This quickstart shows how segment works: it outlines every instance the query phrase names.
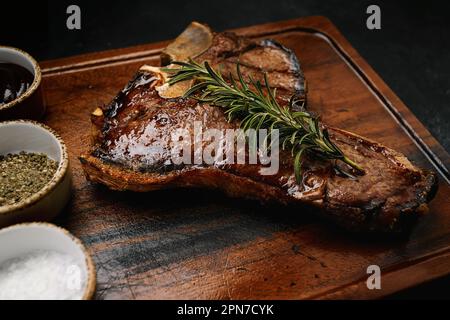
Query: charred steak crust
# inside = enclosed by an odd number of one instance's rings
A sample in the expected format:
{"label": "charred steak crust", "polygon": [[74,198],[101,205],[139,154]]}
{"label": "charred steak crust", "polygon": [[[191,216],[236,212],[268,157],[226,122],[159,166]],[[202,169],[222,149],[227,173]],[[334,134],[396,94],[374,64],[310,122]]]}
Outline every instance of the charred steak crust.
{"label": "charred steak crust", "polygon": [[306,81],[298,59],[294,51],[271,39],[266,39],[261,41],[261,46],[266,47],[270,47],[277,48],[285,52],[287,55],[291,65],[291,71],[292,75],[296,81],[294,86],[296,95],[302,97],[306,99],[306,93],[307,89],[306,85]]}
{"label": "charred steak crust", "polygon": [[[365,168],[366,174],[355,179],[344,178],[334,170],[331,164],[307,160],[302,164],[303,182],[297,185],[293,172],[291,153],[281,151],[279,172],[269,177],[260,174],[261,165],[235,164],[217,162],[212,165],[203,164],[191,165],[174,165],[171,158],[169,136],[177,129],[187,129],[193,138],[192,122],[200,121],[204,127],[222,130],[239,128],[238,121],[228,122],[221,108],[199,103],[192,99],[174,98],[162,98],[156,89],[164,80],[159,73],[147,68],[140,70],[121,92],[107,105],[95,111],[92,116],[93,145],[90,150],[79,157],[88,180],[102,183],[116,190],[149,191],[158,189],[178,187],[200,187],[221,189],[230,196],[256,199],[262,202],[276,202],[284,204],[314,206],[319,214],[350,230],[359,231],[396,232],[408,229],[421,213],[426,211],[428,202],[433,198],[437,188],[437,177],[435,173],[417,168],[402,154],[370,140],[337,128],[329,128],[330,136],[343,151]],[[270,84],[278,89],[279,99],[286,100],[294,94],[305,97],[305,80],[297,58],[292,51],[271,40],[265,40],[258,43],[230,33],[218,33],[211,36],[211,47],[194,57],[198,61],[208,61],[215,67],[233,73],[238,58],[245,76],[259,77],[262,70],[268,73]],[[164,60],[170,64],[170,56],[166,55]]]}

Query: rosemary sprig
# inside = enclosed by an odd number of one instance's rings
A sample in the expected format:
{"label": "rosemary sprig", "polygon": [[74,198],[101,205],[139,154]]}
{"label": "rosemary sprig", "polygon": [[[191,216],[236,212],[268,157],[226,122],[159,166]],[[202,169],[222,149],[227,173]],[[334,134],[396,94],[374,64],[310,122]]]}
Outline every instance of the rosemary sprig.
{"label": "rosemary sprig", "polygon": [[241,128],[245,131],[251,129],[267,128],[270,136],[271,129],[278,129],[282,149],[290,148],[294,158],[294,169],[297,182],[301,182],[301,164],[305,154],[324,160],[339,160],[347,164],[358,172],[363,172],[362,168],[346,156],[330,139],[327,129],[321,125],[318,118],[302,108],[298,111],[293,111],[293,106],[301,103],[304,108],[305,101],[292,97],[288,106],[281,107],[276,98],[276,89],[271,90],[266,74],[264,74],[265,86],[249,77],[249,84],[244,80],[238,63],[237,67],[237,80],[230,74],[228,83],[220,72],[213,70],[207,62],[202,65],[192,60],[188,62],[172,62],[181,68],[164,68],[163,71],[169,73],[169,86],[182,81],[194,79],[195,83],[190,89],[185,92],[184,97],[193,97],[201,101],[224,108],[229,120],[236,118],[241,118]]}

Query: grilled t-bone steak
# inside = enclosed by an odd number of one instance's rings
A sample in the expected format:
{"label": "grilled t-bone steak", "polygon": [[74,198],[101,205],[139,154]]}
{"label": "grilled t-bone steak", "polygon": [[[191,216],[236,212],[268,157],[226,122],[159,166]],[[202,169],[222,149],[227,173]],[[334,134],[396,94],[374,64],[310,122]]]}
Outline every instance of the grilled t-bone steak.
{"label": "grilled t-bone steak", "polygon": [[[193,138],[193,122],[200,121],[204,128],[213,128],[221,130],[239,128],[239,121],[228,122],[221,108],[198,102],[193,99],[180,97],[187,88],[186,83],[168,88],[164,74],[158,67],[144,66],[110,104],[97,109],[92,115],[93,145],[80,159],[88,179],[106,185],[115,190],[147,191],[171,187],[201,187],[221,189],[230,196],[257,199],[263,202],[279,202],[283,204],[304,204],[314,206],[320,214],[351,230],[360,231],[395,232],[405,230],[417,216],[426,211],[428,203],[435,194],[437,183],[435,174],[415,167],[400,153],[355,134],[334,128],[328,128],[332,140],[352,159],[364,168],[365,173],[352,178],[341,175],[331,163],[306,159],[302,165],[302,183],[297,183],[294,174],[291,152],[281,151],[279,172],[273,175],[261,175],[261,164],[232,164],[219,161],[211,165],[205,163],[176,165],[171,161],[170,136],[177,129],[186,128]],[[189,57],[198,62],[208,61],[214,68],[219,68],[224,75],[235,72],[238,58],[244,78],[262,79],[262,73],[267,72],[271,87],[277,87],[278,100],[287,101],[291,95],[306,96],[305,81],[296,56],[292,51],[271,40],[256,42],[232,33],[213,33],[206,26],[193,22],[163,53],[161,59],[162,65],[169,65],[173,60],[186,61]]]}

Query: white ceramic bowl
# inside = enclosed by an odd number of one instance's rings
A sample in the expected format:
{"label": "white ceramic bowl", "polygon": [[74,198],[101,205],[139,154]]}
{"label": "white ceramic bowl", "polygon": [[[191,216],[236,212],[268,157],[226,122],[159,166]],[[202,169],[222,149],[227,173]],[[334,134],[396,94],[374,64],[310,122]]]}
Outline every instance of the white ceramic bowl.
{"label": "white ceramic bowl", "polygon": [[58,215],[69,201],[71,194],[71,186],[72,184],[67,151],[64,143],[57,133],[48,127],[33,121],[25,120],[0,122],[0,154],[3,155],[10,153],[18,153],[22,151],[38,153],[44,153],[52,159],[58,161],[59,165],[57,170],[51,181],[42,189],[37,193],[32,196],[12,205],[0,206],[0,227],[9,225],[20,222],[39,221],[49,221]]}
{"label": "white ceramic bowl", "polygon": [[42,76],[39,65],[33,57],[27,53],[17,48],[5,46],[0,46],[0,62],[7,63],[12,63],[21,66],[29,71],[34,76],[34,80],[26,92],[14,100],[6,104],[0,106],[0,120],[18,119],[22,118],[31,119],[38,119],[42,117],[45,112],[45,104],[42,92],[41,80]]}
{"label": "white ceramic bowl", "polygon": [[85,284],[79,299],[87,300],[92,298],[95,291],[96,283],[96,274],[94,265],[91,257],[80,240],[76,238],[64,229],[48,223],[24,223],[8,227],[0,230],[0,265],[4,262],[36,250],[43,250],[54,251],[71,256],[80,268],[80,274]]}

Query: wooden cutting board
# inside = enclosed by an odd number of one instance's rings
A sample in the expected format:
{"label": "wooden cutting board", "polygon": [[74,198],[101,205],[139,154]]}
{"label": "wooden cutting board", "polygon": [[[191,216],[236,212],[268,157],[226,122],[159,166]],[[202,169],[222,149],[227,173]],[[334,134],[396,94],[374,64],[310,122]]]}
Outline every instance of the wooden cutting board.
{"label": "wooden cutting board", "polygon": [[[60,133],[68,146],[74,179],[73,199],[57,222],[82,239],[93,256],[97,268],[98,280],[96,297],[100,299],[291,299],[314,298],[378,298],[437,277],[450,273],[450,196],[449,177],[450,157],[424,127],[338,31],[330,21],[322,17],[311,17],[232,30],[252,38],[272,38],[295,50],[308,80],[310,109],[322,115],[325,122],[368,137],[404,153],[417,165],[437,171],[440,176],[439,191],[430,206],[430,213],[420,220],[407,239],[369,239],[348,234],[308,214],[283,207],[263,207],[257,203],[232,199],[212,190],[169,190],[141,194],[113,191],[86,181],[77,158],[89,142],[90,112],[98,106],[109,102],[143,63],[158,65],[160,51],[169,42],[164,42],[43,62],[44,86],[48,109],[45,122]],[[382,290],[367,290],[368,265],[378,265],[381,269]]]}

